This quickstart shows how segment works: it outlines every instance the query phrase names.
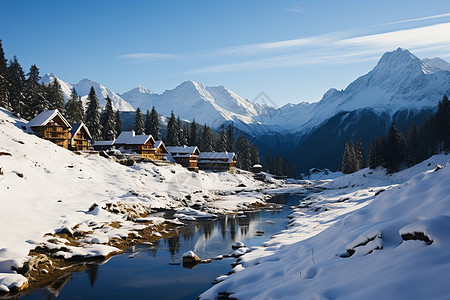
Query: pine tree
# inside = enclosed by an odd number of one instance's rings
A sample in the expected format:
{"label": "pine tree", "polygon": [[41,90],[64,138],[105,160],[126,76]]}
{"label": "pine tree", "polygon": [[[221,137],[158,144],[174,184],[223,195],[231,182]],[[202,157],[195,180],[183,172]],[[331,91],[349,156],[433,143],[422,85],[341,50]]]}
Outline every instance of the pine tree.
{"label": "pine tree", "polygon": [[385,164],[384,159],[385,159],[386,145],[385,138],[381,136],[379,136],[375,138],[375,140],[369,145],[368,160],[368,164],[370,169],[375,169],[384,165]]}
{"label": "pine tree", "polygon": [[194,118],[192,124],[191,122],[189,138],[188,142],[189,146],[198,146],[199,144],[199,138],[197,125],[195,120]]}
{"label": "pine tree", "polygon": [[134,123],[134,130],[136,135],[143,135],[145,131],[145,127],[144,120],[143,116],[139,107],[138,107],[136,111]]}
{"label": "pine tree", "polygon": [[439,152],[446,150],[446,151],[450,150],[450,102],[447,96],[445,94],[443,98],[439,103],[437,111],[434,116],[436,131],[439,141]]}
{"label": "pine tree", "polygon": [[227,131],[227,151],[230,152],[235,152],[235,145],[234,128],[234,123],[230,123],[228,126]]}
{"label": "pine tree", "polygon": [[85,121],[84,107],[81,99],[78,95],[75,89],[73,87],[70,99],[67,102],[65,106],[66,118],[67,119],[69,123],[84,123]]}
{"label": "pine tree", "polygon": [[250,144],[246,137],[242,135],[238,138],[237,147],[237,167],[246,170],[250,170],[252,166],[251,161],[251,153]]}
{"label": "pine tree", "polygon": [[64,99],[61,87],[56,77],[55,77],[53,82],[51,82],[48,86],[48,92],[47,96],[49,103],[50,109],[58,109],[64,116],[65,114]]}
{"label": "pine tree", "polygon": [[115,113],[115,130],[118,137],[122,131],[123,127],[123,125],[120,112],[118,109]]}
{"label": "pine tree", "polygon": [[273,174],[274,172],[274,160],[273,158],[269,153],[266,157],[266,169],[268,173]]}
{"label": "pine tree", "polygon": [[278,152],[274,162],[274,175],[276,175],[281,176],[283,172],[283,160],[282,160],[280,152]]}
{"label": "pine tree", "polygon": [[24,118],[31,119],[40,113],[45,109],[49,109],[50,105],[43,92],[44,88],[39,82],[41,78],[39,74],[39,70],[36,65],[32,65],[26,79],[25,84],[25,97],[26,111],[24,111]]}
{"label": "pine tree", "polygon": [[388,173],[393,173],[399,171],[400,167],[405,160],[406,156],[405,145],[404,139],[401,135],[393,122],[388,132],[387,141],[386,155],[385,160],[385,167]]}
{"label": "pine tree", "polygon": [[17,115],[22,117],[25,112],[26,108],[25,99],[25,77],[24,72],[15,55],[13,59],[9,64],[7,74],[7,79],[9,86],[9,101],[13,112]]}
{"label": "pine tree", "polygon": [[0,107],[7,108],[5,109],[11,110],[12,108],[10,103],[9,94],[9,85],[7,79],[8,75],[7,62],[4,52],[2,44],[2,40],[0,38]]}
{"label": "pine tree", "polygon": [[106,104],[103,112],[101,115],[101,120],[100,120],[102,131],[102,139],[105,140],[113,140],[115,139],[117,135],[115,125],[115,114],[112,105],[112,101],[108,95],[106,98],[107,103]]}
{"label": "pine tree", "polygon": [[201,145],[200,143],[201,148],[200,150],[204,152],[212,152],[213,150],[213,134],[211,128],[209,127],[205,124],[203,128],[202,135],[202,140]]}
{"label": "pine tree", "polygon": [[167,128],[166,143],[169,146],[179,146],[179,139],[177,129],[177,122],[174,114],[172,110],[171,115],[171,116],[168,122]]}
{"label": "pine tree", "polygon": [[407,147],[408,161],[410,166],[414,165],[419,162],[420,159],[419,154],[419,149],[418,132],[419,130],[417,125],[414,121],[413,123],[410,127],[407,138]]}
{"label": "pine tree", "polygon": [[364,168],[365,166],[365,161],[363,151],[363,147],[361,137],[359,131],[357,134],[357,138],[355,146],[355,154],[356,166],[356,170],[359,170]]}
{"label": "pine tree", "polygon": [[215,151],[219,152],[223,152],[227,151],[227,135],[224,124],[222,124],[218,139],[217,140],[215,148]]}
{"label": "pine tree", "polygon": [[101,134],[100,113],[99,115],[100,106],[95,91],[93,87],[91,87],[90,91],[87,98],[87,107],[85,119],[86,119],[86,124],[91,134],[94,141],[97,141],[101,139]]}
{"label": "pine tree", "polygon": [[183,126],[183,127],[180,132],[180,144],[181,146],[188,145],[189,137],[189,126],[186,122]]}
{"label": "pine tree", "polygon": [[155,140],[161,140],[160,125],[158,112],[157,114],[155,107],[153,105],[152,110],[150,116],[151,121],[150,132],[150,133]]}
{"label": "pine tree", "polygon": [[354,143],[351,141],[345,144],[345,148],[343,156],[342,167],[342,171],[344,174],[348,174],[353,173],[357,171],[357,162],[355,150]]}
{"label": "pine tree", "polygon": [[258,148],[254,145],[250,144],[250,148],[251,162],[251,166],[255,165],[256,164],[260,164],[260,160]]}
{"label": "pine tree", "polygon": [[150,135],[151,133],[151,119],[149,110],[148,109],[144,118],[145,119],[144,126],[145,130],[144,131],[146,135]]}

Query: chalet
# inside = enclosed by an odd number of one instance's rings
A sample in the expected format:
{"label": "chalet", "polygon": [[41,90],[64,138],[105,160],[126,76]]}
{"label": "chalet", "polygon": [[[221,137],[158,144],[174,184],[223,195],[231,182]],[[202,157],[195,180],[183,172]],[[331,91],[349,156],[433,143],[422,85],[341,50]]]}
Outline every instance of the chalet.
{"label": "chalet", "polygon": [[158,141],[155,141],[155,155],[154,159],[159,160],[164,160],[165,158],[165,156],[168,152],[166,148],[164,143],[160,140],[156,140]]}
{"label": "chalet", "polygon": [[71,125],[67,121],[57,109],[53,110],[44,110],[34,118],[28,122],[28,125],[33,131],[36,135],[42,138],[50,141],[66,149],[69,149],[71,137],[70,134]]}
{"label": "chalet", "polygon": [[130,152],[131,153],[135,153],[140,154],[142,158],[146,158],[153,159],[155,156],[156,149],[155,148],[155,141],[151,135],[135,135],[134,129],[131,131],[124,131],[118,136],[113,145],[118,149],[121,148]]}
{"label": "chalet", "polygon": [[72,128],[70,132],[71,134],[70,147],[69,145],[70,150],[75,151],[77,151],[88,150],[89,146],[90,146],[89,141],[93,139],[87,127],[84,123],[74,123],[76,124],[71,124]]}
{"label": "chalet", "polygon": [[106,151],[112,149],[115,142],[115,140],[107,140],[103,141],[95,141],[94,146],[93,144],[94,150],[99,151]]}
{"label": "chalet", "polygon": [[169,146],[171,147],[166,147],[167,151],[166,158],[170,161],[178,163],[192,171],[198,172],[197,158],[200,153],[199,149],[195,146]]}
{"label": "chalet", "polygon": [[236,170],[236,157],[235,153],[231,152],[201,152],[198,157],[198,165],[199,169],[205,170],[218,171],[226,171],[234,174]]}

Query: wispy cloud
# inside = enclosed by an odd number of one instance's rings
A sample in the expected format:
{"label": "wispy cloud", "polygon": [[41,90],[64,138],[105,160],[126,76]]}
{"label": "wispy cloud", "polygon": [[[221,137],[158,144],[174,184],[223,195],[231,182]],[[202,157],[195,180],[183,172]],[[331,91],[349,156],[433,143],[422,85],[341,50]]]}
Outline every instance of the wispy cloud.
{"label": "wispy cloud", "polygon": [[407,23],[428,20],[450,17],[450,13],[445,13],[443,14],[442,14],[430,16],[418,18],[409,19],[397,21],[396,22],[386,23],[379,26],[391,25]]}
{"label": "wispy cloud", "polygon": [[[277,50],[284,49],[295,50],[295,53],[285,54],[280,54],[276,52],[272,56],[260,59],[255,59],[247,61],[206,67],[193,70],[187,73],[193,74],[200,73],[211,73],[228,72],[248,70],[258,70],[279,67],[289,67],[302,65],[347,63],[351,63],[374,60],[387,50],[393,50],[399,47],[404,47],[414,51],[424,51],[432,49],[439,49],[443,53],[447,53],[450,49],[450,23],[442,23],[433,25],[394,31],[378,34],[361,35],[354,37],[349,37],[347,33],[331,34],[326,36],[314,37],[303,39],[272,43],[242,46],[242,49],[249,49],[256,51],[263,49]],[[261,45],[268,45],[264,47]]]}
{"label": "wispy cloud", "polygon": [[134,53],[130,54],[127,54],[119,56],[119,58],[126,60],[133,63],[139,63],[156,61],[160,60],[177,59],[181,58],[181,56],[177,55],[161,53]]}
{"label": "wispy cloud", "polygon": [[283,10],[290,12],[299,13],[303,13],[304,11],[301,3],[296,3],[296,5],[294,7],[290,8],[286,8]]}

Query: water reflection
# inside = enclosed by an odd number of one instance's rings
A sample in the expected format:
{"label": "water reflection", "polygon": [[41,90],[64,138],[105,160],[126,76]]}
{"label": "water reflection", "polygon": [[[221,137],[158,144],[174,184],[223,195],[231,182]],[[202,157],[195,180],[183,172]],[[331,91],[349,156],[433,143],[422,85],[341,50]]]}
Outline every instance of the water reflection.
{"label": "water reflection", "polygon": [[[87,264],[85,272],[69,274],[61,278],[48,287],[34,291],[27,295],[21,297],[21,299],[84,299],[129,299],[133,298],[154,299],[195,299],[198,295],[211,286],[211,282],[217,277],[228,272],[234,259],[227,259],[199,265],[194,269],[184,269],[181,264],[183,252],[192,250],[202,259],[214,258],[219,255],[228,254],[232,252],[231,244],[236,241],[244,242],[249,247],[259,245],[268,240],[269,237],[286,227],[288,223],[287,217],[290,213],[289,206],[298,204],[301,196],[278,196],[273,198],[274,203],[287,203],[284,207],[277,210],[246,213],[246,217],[238,217],[230,215],[222,217],[214,221],[205,221],[176,229],[177,236],[156,241],[151,244],[146,244],[127,249],[124,254],[113,257],[105,265]],[[256,232],[264,232],[262,235]]]}

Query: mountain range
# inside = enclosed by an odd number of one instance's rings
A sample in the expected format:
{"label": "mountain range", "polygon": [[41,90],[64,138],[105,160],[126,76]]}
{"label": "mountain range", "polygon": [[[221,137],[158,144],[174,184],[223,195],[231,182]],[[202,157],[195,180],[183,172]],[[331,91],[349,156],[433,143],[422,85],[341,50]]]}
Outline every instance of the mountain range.
{"label": "mountain range", "polygon": [[[143,111],[155,107],[159,114],[169,115],[172,111],[182,119],[208,125],[217,129],[224,123],[234,122],[237,130],[244,132],[259,146],[262,157],[278,152],[296,161],[299,168],[305,170],[310,167],[322,167],[335,168],[342,157],[343,145],[359,131],[366,144],[377,135],[384,134],[392,121],[396,121],[400,128],[408,125],[413,121],[420,122],[426,114],[432,111],[444,94],[450,94],[450,64],[440,58],[420,59],[405,49],[399,48],[394,51],[386,52],[371,71],[355,80],[343,90],[331,89],[326,92],[320,101],[312,103],[287,104],[279,108],[268,105],[263,93],[254,101],[246,100],[224,86],[208,87],[192,81],[184,82],[174,89],[157,94],[146,88],[141,86],[119,95],[100,84],[87,79],[71,85],[59,79],[66,100],[73,86],[84,99],[93,85],[102,106],[106,103],[102,97],[110,96],[115,109],[130,111],[138,107]],[[47,83],[55,78],[54,74],[46,74],[41,81]]]}

